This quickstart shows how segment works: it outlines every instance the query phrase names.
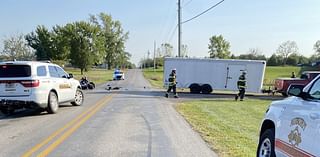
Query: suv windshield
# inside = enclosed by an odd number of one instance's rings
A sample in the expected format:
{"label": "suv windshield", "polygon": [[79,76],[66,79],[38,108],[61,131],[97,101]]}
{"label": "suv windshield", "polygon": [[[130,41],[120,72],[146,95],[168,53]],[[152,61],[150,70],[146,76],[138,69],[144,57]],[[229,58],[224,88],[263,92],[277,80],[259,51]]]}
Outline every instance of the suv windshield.
{"label": "suv windshield", "polygon": [[31,67],[28,65],[1,65],[0,68],[0,78],[7,77],[27,77],[31,76]]}

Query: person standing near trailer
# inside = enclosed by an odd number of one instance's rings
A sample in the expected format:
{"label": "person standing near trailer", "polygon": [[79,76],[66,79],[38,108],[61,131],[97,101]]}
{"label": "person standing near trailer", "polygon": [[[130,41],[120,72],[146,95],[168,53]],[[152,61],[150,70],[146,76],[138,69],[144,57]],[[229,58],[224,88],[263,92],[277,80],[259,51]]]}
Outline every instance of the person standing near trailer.
{"label": "person standing near trailer", "polygon": [[292,72],[291,78],[296,78],[295,72]]}
{"label": "person standing near trailer", "polygon": [[168,79],[169,83],[169,86],[167,91],[165,95],[165,97],[169,98],[167,97],[169,97],[169,93],[170,93],[172,89],[173,91],[174,97],[177,98],[178,98],[178,96],[176,92],[176,83],[177,85],[176,78],[176,70],[174,67],[171,72]]}
{"label": "person standing near trailer", "polygon": [[246,83],[246,73],[247,72],[243,71],[239,78],[239,80],[237,82],[237,86],[239,90],[239,92],[235,97],[236,102],[240,96],[240,101],[243,101],[245,95]]}

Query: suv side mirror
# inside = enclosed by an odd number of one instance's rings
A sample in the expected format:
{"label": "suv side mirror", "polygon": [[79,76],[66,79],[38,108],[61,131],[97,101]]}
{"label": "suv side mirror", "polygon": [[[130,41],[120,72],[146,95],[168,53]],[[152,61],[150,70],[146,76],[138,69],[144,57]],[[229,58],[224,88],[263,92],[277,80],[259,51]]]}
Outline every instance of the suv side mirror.
{"label": "suv side mirror", "polygon": [[298,84],[294,85],[295,84],[291,85],[290,85],[287,92],[289,94],[287,95],[294,96],[300,96],[303,91],[304,85],[296,85]]}
{"label": "suv side mirror", "polygon": [[73,78],[73,74],[71,73],[69,73],[69,78]]}

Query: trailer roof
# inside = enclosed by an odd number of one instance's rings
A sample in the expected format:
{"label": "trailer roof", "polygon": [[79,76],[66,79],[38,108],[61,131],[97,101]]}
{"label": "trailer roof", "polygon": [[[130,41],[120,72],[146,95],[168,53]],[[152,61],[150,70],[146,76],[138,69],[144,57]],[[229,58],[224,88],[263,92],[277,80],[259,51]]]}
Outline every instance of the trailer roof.
{"label": "trailer roof", "polygon": [[208,61],[230,61],[245,62],[260,63],[264,64],[267,62],[263,60],[250,60],[234,59],[223,59],[207,58],[189,58],[173,57],[165,57],[165,60],[190,60],[201,61],[199,60],[203,61],[201,60]]}

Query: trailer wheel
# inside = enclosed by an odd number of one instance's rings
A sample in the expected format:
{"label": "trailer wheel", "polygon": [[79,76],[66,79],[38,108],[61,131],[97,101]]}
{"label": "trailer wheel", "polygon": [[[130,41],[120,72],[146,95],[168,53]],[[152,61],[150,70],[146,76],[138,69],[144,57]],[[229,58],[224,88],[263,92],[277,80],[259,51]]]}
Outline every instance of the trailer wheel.
{"label": "trailer wheel", "polygon": [[212,91],[212,87],[208,84],[204,84],[201,86],[201,90],[203,94],[210,94]]}
{"label": "trailer wheel", "polygon": [[194,83],[189,86],[190,90],[190,93],[199,94],[201,91],[201,86],[199,84],[195,83]]}

